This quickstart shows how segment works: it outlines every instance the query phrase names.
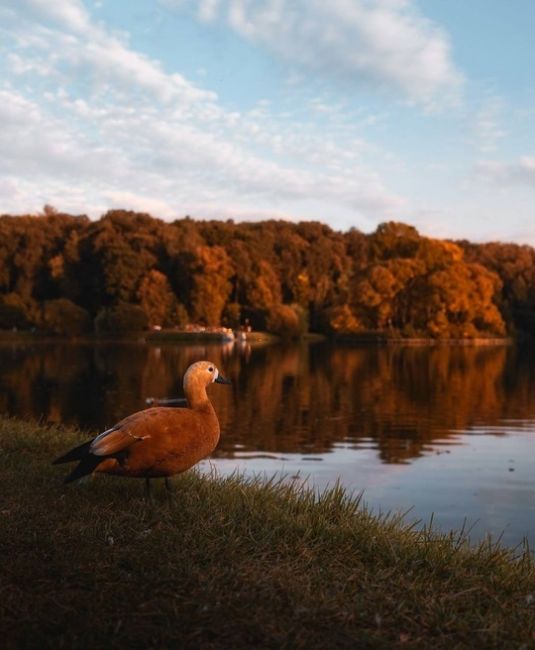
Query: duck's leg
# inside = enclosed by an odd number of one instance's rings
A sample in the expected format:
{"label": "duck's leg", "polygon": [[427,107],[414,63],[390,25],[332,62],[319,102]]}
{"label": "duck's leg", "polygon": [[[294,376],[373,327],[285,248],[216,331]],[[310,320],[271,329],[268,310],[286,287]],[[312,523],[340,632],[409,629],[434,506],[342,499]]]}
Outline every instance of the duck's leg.
{"label": "duck's leg", "polygon": [[150,479],[147,477],[145,480],[145,499],[150,503],[152,503],[152,496],[151,492]]}
{"label": "duck's leg", "polygon": [[171,503],[174,495],[171,482],[168,477],[165,477],[165,484],[167,497],[169,502]]}

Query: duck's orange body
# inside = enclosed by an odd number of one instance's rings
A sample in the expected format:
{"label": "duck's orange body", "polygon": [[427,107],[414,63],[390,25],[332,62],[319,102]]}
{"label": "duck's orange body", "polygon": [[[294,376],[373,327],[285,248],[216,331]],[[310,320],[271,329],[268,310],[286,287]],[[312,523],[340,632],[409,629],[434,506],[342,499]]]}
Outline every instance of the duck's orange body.
{"label": "duck's orange body", "polygon": [[206,393],[206,387],[213,382],[230,383],[220,376],[214,364],[203,361],[189,367],[184,378],[184,390],[188,404],[188,408],[155,407],[132,414],[113,427],[54,461],[60,463],[79,461],[78,465],[64,481],[69,482],[94,472],[149,479],[170,476],[185,471],[210,454],[216,448],[220,435],[220,428],[216,413]]}
{"label": "duck's orange body", "polygon": [[214,410],[209,401],[206,410],[183,408],[157,407],[136,413],[126,418],[117,425],[117,430],[107,434],[106,446],[115,445],[115,437],[121,449],[124,444],[128,445],[128,455],[124,460],[112,458],[106,459],[95,468],[95,472],[137,477],[165,477],[187,470],[212,452],[217,445],[220,435],[219,424]]}

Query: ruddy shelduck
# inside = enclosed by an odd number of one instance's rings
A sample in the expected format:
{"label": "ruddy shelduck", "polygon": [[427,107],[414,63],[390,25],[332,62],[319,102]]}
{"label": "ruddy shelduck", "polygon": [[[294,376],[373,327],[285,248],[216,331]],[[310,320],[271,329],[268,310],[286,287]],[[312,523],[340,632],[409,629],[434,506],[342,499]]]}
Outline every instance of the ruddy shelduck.
{"label": "ruddy shelduck", "polygon": [[228,380],[221,376],[216,366],[208,361],[199,361],[188,368],[184,376],[183,384],[187,405],[184,409],[158,406],[134,413],[107,430],[55,460],[53,464],[58,464],[79,461],[78,465],[63,481],[67,483],[93,473],[102,473],[146,479],[146,491],[150,497],[150,478],[164,478],[169,489],[168,477],[189,469],[212,452],[219,442],[220,428],[216,413],[208,397],[206,389],[211,383],[230,384]]}

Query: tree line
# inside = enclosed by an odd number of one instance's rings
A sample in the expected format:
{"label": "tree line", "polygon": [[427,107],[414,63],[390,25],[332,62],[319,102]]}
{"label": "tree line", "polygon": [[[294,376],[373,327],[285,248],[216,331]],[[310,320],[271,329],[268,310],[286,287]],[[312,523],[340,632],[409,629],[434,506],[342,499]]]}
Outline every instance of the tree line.
{"label": "tree line", "polygon": [[143,213],[120,210],[109,211],[98,220],[64,214],[46,205],[42,215],[0,216],[0,328],[35,329],[63,335],[81,335],[91,331],[120,333],[154,326],[181,327],[189,323],[238,328],[244,325],[292,337],[308,330],[333,335],[358,336],[381,333],[388,336],[448,338],[497,337],[530,333],[535,325],[535,249],[526,245],[441,240],[422,236],[413,226],[396,222],[383,223],[370,235],[355,229],[340,233],[321,223],[268,220],[256,223],[194,220],[188,217],[169,223]]}

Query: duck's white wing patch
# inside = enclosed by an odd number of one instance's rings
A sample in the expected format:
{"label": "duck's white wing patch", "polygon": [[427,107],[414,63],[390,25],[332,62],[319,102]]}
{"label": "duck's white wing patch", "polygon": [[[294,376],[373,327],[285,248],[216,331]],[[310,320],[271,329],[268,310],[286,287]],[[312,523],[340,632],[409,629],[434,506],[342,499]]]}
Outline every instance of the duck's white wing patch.
{"label": "duck's white wing patch", "polygon": [[138,442],[150,436],[136,436],[129,432],[126,428],[118,427],[114,427],[96,436],[91,445],[89,451],[93,454],[99,456],[106,456],[115,454],[127,448],[136,442]]}

